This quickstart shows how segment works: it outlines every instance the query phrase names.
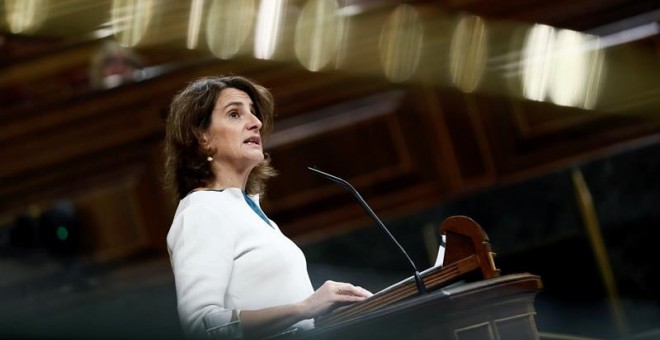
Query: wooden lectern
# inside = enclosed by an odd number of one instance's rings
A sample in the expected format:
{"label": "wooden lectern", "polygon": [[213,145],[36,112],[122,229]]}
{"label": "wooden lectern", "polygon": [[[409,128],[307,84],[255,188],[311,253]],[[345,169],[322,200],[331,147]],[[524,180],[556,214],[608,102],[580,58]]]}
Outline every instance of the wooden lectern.
{"label": "wooden lectern", "polygon": [[499,270],[495,267],[488,237],[477,223],[465,216],[454,216],[445,220],[440,227],[440,233],[446,236],[446,250],[442,267],[433,267],[421,273],[427,293],[419,295],[413,276],[381,291],[364,301],[337,310],[327,316],[316,319],[316,329],[292,335],[297,339],[456,339],[539,339],[535,320],[534,297],[542,288],[542,282],[539,276],[525,273],[501,276]]}

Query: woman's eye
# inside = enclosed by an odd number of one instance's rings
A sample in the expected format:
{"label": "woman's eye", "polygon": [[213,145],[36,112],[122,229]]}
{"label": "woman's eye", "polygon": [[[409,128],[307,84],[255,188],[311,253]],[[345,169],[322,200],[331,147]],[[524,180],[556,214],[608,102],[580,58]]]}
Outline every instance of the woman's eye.
{"label": "woman's eye", "polygon": [[240,116],[238,112],[236,111],[233,111],[229,112],[229,117],[234,118],[238,118]]}

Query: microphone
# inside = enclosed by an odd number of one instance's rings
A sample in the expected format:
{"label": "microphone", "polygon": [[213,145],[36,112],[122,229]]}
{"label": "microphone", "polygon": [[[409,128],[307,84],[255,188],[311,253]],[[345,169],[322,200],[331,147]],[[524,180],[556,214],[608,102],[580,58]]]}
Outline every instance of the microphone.
{"label": "microphone", "polygon": [[426,294],[426,288],[419,272],[417,268],[412,260],[404,249],[372,210],[354,187],[346,181],[340,178],[311,167],[307,168],[323,177],[340,185],[354,196],[362,207],[382,229],[396,245],[406,258],[413,270],[415,281],[419,295]]}

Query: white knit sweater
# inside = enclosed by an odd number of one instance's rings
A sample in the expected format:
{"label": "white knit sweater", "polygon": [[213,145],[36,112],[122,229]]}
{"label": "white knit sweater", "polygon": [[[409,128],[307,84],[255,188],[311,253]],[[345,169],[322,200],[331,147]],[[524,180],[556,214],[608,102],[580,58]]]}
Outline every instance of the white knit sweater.
{"label": "white knit sweater", "polygon": [[[175,279],[179,316],[185,331],[191,335],[201,335],[230,323],[232,310],[253,310],[302,301],[314,292],[308,274],[304,254],[292,241],[282,234],[277,225],[271,221],[272,228],[248,206],[240,189],[231,188],[223,191],[198,191],[190,194],[180,201],[167,237],[167,244]],[[295,325],[307,329],[313,327],[313,320],[305,320]],[[258,204],[258,196],[252,196],[253,200]]]}

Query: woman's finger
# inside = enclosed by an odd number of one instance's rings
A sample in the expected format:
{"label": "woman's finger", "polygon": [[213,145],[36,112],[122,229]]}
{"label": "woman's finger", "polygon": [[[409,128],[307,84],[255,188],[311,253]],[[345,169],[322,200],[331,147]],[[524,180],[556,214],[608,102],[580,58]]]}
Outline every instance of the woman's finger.
{"label": "woman's finger", "polygon": [[338,286],[337,293],[339,295],[351,295],[361,297],[368,297],[374,294],[372,294],[372,293],[363,288],[358,286],[354,286],[351,284],[342,284]]}
{"label": "woman's finger", "polygon": [[373,293],[359,286],[354,287],[360,292],[362,296],[369,297],[373,295]]}

